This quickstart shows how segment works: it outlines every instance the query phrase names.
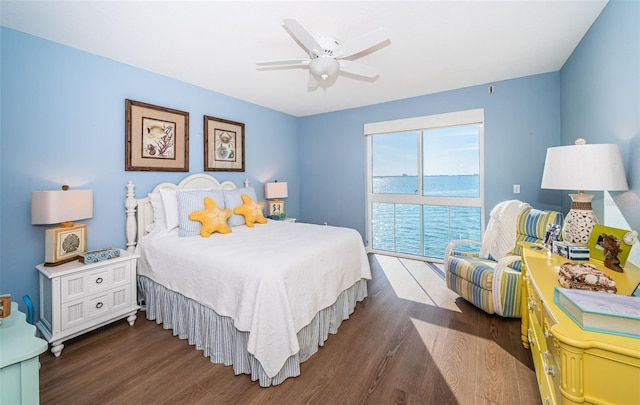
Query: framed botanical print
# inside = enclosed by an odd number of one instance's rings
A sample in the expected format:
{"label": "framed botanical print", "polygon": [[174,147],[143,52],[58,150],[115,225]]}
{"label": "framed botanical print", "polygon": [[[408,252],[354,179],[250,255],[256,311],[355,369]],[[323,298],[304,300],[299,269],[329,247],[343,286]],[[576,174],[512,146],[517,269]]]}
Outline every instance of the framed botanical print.
{"label": "framed botanical print", "polygon": [[244,124],[242,123],[226,120],[204,115],[204,171],[234,171],[241,172],[245,171]]}
{"label": "framed botanical print", "polygon": [[125,109],[126,134],[125,147],[125,171],[189,171],[188,145],[189,135],[189,116],[188,112],[157,106],[127,99]]}

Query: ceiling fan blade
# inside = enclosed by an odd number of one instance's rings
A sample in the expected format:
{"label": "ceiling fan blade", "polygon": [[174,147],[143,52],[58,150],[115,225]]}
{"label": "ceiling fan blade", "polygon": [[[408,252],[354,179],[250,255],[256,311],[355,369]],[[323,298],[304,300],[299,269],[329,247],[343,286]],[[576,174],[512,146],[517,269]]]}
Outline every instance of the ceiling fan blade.
{"label": "ceiling fan blade", "polygon": [[378,70],[369,66],[356,62],[344,60],[339,61],[341,71],[347,73],[372,79],[374,79],[379,76]]}
{"label": "ceiling fan blade", "polygon": [[322,47],[317,41],[297,20],[293,19],[283,19],[284,23],[297,40],[311,53],[315,50],[317,53],[321,52]]}
{"label": "ceiling fan blade", "polygon": [[381,29],[379,30],[373,31],[355,38],[345,43],[338,46],[337,53],[337,58],[345,58],[354,55],[377,45],[389,39],[389,35],[386,29]]}
{"label": "ceiling fan blade", "polygon": [[309,64],[309,60],[305,59],[305,60],[296,59],[298,60],[282,60],[278,61],[260,62],[256,63],[258,66],[263,67],[287,66],[305,66]]}

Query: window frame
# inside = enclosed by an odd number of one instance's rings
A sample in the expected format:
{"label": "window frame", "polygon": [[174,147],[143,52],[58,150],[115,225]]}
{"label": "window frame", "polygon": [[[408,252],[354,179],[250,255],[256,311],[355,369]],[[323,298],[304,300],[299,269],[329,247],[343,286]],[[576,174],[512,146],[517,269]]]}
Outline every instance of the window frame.
{"label": "window frame", "polygon": [[[366,248],[369,253],[391,254],[398,257],[421,258],[427,257],[373,249],[372,204],[379,203],[446,206],[451,207],[480,207],[481,235],[484,235],[485,227],[484,180],[484,109],[474,109],[448,113],[364,124],[364,133],[366,140],[366,236]],[[457,197],[423,196],[423,158],[422,131],[440,128],[479,124],[479,197]],[[374,135],[413,132],[419,132],[417,139],[418,164],[417,171],[419,177],[417,194],[402,194],[382,193],[374,194],[372,189],[373,177],[373,171],[372,140]],[[442,261],[438,258],[429,258],[430,260]]]}

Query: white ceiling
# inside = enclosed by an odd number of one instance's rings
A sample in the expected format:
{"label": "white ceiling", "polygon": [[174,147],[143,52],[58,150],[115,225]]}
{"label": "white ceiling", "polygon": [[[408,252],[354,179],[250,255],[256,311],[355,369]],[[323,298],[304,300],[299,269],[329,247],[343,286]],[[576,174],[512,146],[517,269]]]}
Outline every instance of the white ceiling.
{"label": "white ceiling", "polygon": [[[603,0],[471,1],[187,1],[11,1],[1,0],[0,21],[2,25],[37,36],[296,116],[303,116],[372,104],[559,70],[607,3]],[[301,59],[308,56],[283,26],[282,18],[296,18],[309,32],[329,34],[344,42],[378,28],[387,28],[391,41],[356,60],[378,69],[381,75],[374,81],[360,80],[340,74],[332,85],[307,91],[308,69],[257,70],[256,62],[286,59]]]}

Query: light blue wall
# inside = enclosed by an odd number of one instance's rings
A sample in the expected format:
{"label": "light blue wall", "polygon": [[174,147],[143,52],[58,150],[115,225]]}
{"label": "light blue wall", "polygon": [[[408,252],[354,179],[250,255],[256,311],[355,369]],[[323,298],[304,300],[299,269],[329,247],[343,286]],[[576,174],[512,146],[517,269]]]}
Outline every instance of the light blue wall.
{"label": "light blue wall", "polygon": [[[611,0],[561,70],[562,145],[573,144],[576,138],[584,138],[590,143],[617,143],[622,151],[630,191],[626,192],[612,192],[613,201],[630,228],[622,228],[640,230],[640,2]],[[594,193],[594,209],[601,222],[611,226],[622,227],[626,225],[613,223],[603,206],[603,193]],[[570,206],[569,197],[563,197],[563,207],[567,212]],[[586,162],[586,164],[597,164],[597,162]]]}
{"label": "light blue wall", "polygon": [[[615,142],[621,144],[631,191],[614,195],[621,212],[635,229],[640,229],[640,207],[638,192],[640,173],[640,82],[639,49],[640,3],[612,0],[561,71],[495,83],[495,93],[490,96],[485,85],[326,114],[297,118],[96,56],[0,27],[1,76],[0,211],[0,292],[21,296],[28,293],[37,305],[37,276],[34,266],[43,260],[45,227],[30,226],[30,194],[32,190],[57,189],[62,183],[95,190],[94,218],[88,221],[88,249],[125,245],[123,204],[126,181],[134,180],[138,196],[144,195],[159,181],[179,181],[186,173],[124,171],[124,100],[128,98],[190,112],[190,173],[203,171],[203,114],[246,123],[246,173],[212,173],[217,177],[239,182],[248,177],[262,199],[262,182],[278,178],[289,182],[288,214],[310,222],[349,226],[365,234],[365,141],[362,130],[365,123],[479,108],[485,109],[485,189],[487,210],[504,199],[518,198],[541,208],[562,209],[564,193],[539,188],[546,147],[572,143],[576,137],[585,137],[591,142]],[[512,184],[521,184],[521,194],[512,194]]]}
{"label": "light blue wall", "polygon": [[[472,109],[483,108],[485,116],[485,172],[486,222],[491,208],[500,201],[517,198],[542,209],[560,209],[560,196],[539,191],[546,148],[560,144],[560,121],[559,72],[494,83],[495,93],[489,94],[486,84],[472,87],[381,104],[302,118],[300,128],[300,147],[301,205],[302,219],[307,222],[332,224],[353,227],[365,235],[366,163],[366,147],[363,126],[368,123]],[[513,184],[521,184],[521,194],[512,194]]]}
{"label": "light blue wall", "polygon": [[190,112],[190,173],[202,172],[204,163],[203,138],[203,114],[245,123],[246,171],[242,173],[208,172],[220,179],[233,181],[239,185],[247,177],[255,187],[259,198],[263,198],[263,182],[275,179],[286,179],[290,186],[286,209],[291,216],[299,216],[299,191],[297,118],[168,78],[5,28],[1,27],[1,90],[2,99],[1,132],[1,245],[0,292],[13,294],[20,303],[22,295],[29,294],[37,307],[38,286],[35,265],[44,260],[44,226],[31,226],[30,211],[30,192],[36,190],[54,190],[66,183],[73,188],[88,188],[94,190],[94,218],[82,222],[88,225],[88,250],[125,245],[125,220],[124,201],[127,181],[132,180],[136,185],[136,194],[142,198],[158,183],[164,181],[176,182],[188,174],[183,172],[128,172],[124,170],[124,125],[125,98]]}

